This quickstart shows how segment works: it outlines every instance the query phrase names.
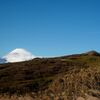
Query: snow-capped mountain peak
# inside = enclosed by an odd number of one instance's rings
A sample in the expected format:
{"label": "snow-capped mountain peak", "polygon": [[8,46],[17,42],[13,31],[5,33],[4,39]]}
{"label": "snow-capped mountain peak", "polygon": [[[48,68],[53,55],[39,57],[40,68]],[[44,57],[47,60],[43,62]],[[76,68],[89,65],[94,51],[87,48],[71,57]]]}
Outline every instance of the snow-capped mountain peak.
{"label": "snow-capped mountain peak", "polygon": [[35,56],[31,54],[31,53],[26,50],[21,48],[18,48],[14,50],[10,52],[10,53],[3,57],[5,59],[6,59],[7,62],[17,62],[30,60],[34,58],[35,58]]}

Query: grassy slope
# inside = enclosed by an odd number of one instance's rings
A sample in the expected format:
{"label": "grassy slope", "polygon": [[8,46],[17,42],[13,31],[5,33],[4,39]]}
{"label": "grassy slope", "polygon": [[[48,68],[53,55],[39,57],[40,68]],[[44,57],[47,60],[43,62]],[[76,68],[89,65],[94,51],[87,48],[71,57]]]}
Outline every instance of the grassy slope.
{"label": "grassy slope", "polygon": [[[36,100],[40,100],[41,97],[42,99],[43,100],[53,100],[53,98],[63,98],[65,100],[71,100],[77,96],[80,96],[85,97],[85,95],[91,95],[100,98],[100,56],[91,55],[87,55],[81,54],[83,55],[75,55],[62,57],[56,58],[35,59],[31,61],[24,62],[18,63],[8,64],[0,65],[0,90],[1,94],[5,93],[14,94],[14,93],[19,95],[22,94],[28,93],[33,96],[35,96],[35,98]],[[35,95],[31,94],[34,92]]]}

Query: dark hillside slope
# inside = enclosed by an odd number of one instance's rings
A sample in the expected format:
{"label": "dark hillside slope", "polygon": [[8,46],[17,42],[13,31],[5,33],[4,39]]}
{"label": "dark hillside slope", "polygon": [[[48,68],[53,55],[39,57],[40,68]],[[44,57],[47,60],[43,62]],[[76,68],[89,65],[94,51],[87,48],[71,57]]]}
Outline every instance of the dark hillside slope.
{"label": "dark hillside slope", "polygon": [[[54,58],[37,58],[30,61],[15,63],[1,64],[0,67],[0,93],[2,94],[6,94],[4,93],[11,95],[15,94],[20,95],[25,95],[26,93],[31,94],[31,93],[35,93],[35,100],[41,100],[40,98],[42,98],[42,100],[73,100],[74,97],[75,99],[75,96],[80,96],[84,97],[86,94],[100,98],[100,56],[98,55],[94,55],[94,53],[92,54],[83,54],[67,56],[60,57]],[[64,99],[54,99],[56,98],[60,98],[60,97]],[[51,95],[53,99],[49,99],[51,98]]]}

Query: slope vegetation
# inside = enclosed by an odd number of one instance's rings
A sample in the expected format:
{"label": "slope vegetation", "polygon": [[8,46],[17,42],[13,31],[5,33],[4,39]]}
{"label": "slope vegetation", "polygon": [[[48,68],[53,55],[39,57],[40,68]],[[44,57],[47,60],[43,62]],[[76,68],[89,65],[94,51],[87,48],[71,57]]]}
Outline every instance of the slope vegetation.
{"label": "slope vegetation", "polygon": [[51,58],[36,58],[33,60],[27,61],[25,62],[15,63],[1,64],[0,67],[0,88],[1,100],[19,100],[20,97],[20,100],[99,100],[100,98],[100,54],[96,52],[92,51],[90,52],[85,53],[81,54],[78,54],[74,55]]}

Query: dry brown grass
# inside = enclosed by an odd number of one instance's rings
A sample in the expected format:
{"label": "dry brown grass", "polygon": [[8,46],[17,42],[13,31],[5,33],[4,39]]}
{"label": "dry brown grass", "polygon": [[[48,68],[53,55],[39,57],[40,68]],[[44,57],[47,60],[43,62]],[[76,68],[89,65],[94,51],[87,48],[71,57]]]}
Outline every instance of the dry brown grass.
{"label": "dry brown grass", "polygon": [[35,59],[31,61],[18,63],[0,65],[0,91],[1,93],[0,100],[83,100],[100,100],[100,56],[90,55],[86,55],[82,54],[84,55],[78,55],[65,57],[53,58],[47,59],[49,58],[43,59]]}

